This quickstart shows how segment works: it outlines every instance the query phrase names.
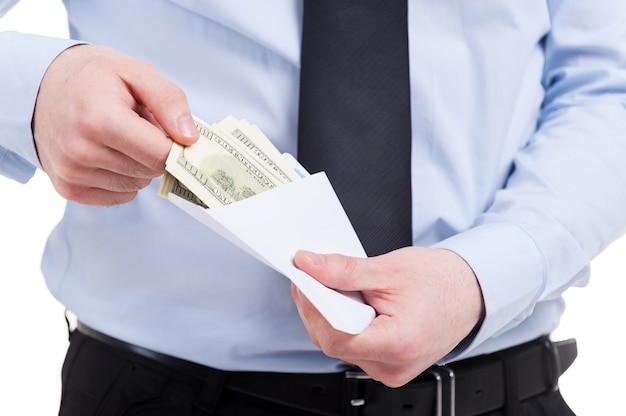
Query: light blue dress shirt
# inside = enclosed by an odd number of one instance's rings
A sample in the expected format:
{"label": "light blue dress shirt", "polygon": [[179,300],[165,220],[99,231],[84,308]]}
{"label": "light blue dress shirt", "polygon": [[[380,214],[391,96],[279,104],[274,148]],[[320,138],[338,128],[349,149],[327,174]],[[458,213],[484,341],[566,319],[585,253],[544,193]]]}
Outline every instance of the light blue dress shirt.
{"label": "light blue dress shirt", "polygon": [[[626,1],[528,0],[518,2],[441,0],[409,2],[412,145],[413,244],[449,248],[464,257],[479,277],[487,312],[479,333],[453,360],[505,348],[553,331],[565,307],[561,295],[568,287],[587,283],[590,260],[625,231],[626,218]],[[156,194],[158,179],[129,204],[111,207],[94,207],[70,203],[48,242],[41,265],[50,291],[85,323],[105,333],[148,348],[222,369],[320,372],[337,370],[342,363],[324,356],[310,341],[290,297],[290,282],[209,231]],[[230,114],[256,123],[281,150],[296,154],[301,1],[275,0],[270,4],[253,0],[191,1],[66,0],[72,39],[107,45],[148,61],[186,91],[193,112],[207,121],[217,121]],[[25,183],[39,166],[30,126],[38,85],[50,61],[73,42],[14,33],[0,33],[0,174]],[[15,2],[0,0],[0,12]]]}

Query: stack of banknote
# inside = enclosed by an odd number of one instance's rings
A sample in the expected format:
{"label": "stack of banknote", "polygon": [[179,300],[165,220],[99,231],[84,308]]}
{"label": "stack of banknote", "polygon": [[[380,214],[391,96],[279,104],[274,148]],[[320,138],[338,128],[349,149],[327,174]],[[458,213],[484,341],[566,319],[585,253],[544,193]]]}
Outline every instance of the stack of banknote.
{"label": "stack of banknote", "polygon": [[194,116],[194,121],[200,134],[200,140],[191,146],[184,146],[174,143],[166,162],[166,170],[157,193],[166,198],[171,193],[206,208],[214,208],[226,205],[293,181],[300,178],[293,165],[272,143],[258,127],[246,121],[230,116],[217,123],[209,124]]}

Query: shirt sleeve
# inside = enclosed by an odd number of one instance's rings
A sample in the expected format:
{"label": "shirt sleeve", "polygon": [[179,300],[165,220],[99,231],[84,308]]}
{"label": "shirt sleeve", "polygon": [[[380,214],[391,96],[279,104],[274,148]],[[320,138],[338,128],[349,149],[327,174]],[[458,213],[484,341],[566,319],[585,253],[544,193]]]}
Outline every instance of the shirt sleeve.
{"label": "shirt sleeve", "polygon": [[513,328],[530,316],[540,302],[557,298],[570,286],[587,283],[590,261],[626,230],[626,44],[626,3],[607,0],[584,2],[573,0],[549,0],[552,28],[543,42],[545,65],[543,81],[545,97],[536,132],[528,144],[515,157],[513,169],[504,188],[497,192],[492,205],[477,220],[472,228],[441,242],[436,246],[456,251],[470,264],[478,278],[484,296],[486,314],[480,330],[466,348],[447,358],[458,359],[489,338],[497,336]]}
{"label": "shirt sleeve", "polygon": [[23,183],[29,180],[40,165],[36,152],[31,126],[32,119],[39,86],[47,68],[57,55],[68,47],[77,43],[76,41],[12,32],[0,32],[0,53],[2,57],[0,61],[0,174]]}
{"label": "shirt sleeve", "polygon": [[19,0],[0,0],[0,17],[4,16],[14,5],[18,3]]}

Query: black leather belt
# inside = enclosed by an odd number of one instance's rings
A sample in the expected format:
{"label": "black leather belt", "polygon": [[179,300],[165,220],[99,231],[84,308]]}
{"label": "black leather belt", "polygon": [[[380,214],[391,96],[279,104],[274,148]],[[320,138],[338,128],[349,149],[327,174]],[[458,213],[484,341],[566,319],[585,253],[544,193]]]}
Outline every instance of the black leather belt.
{"label": "black leather belt", "polygon": [[[302,374],[259,372],[228,372],[204,366],[132,345],[99,332],[79,322],[76,330],[86,336],[125,352],[135,354],[166,366],[171,369],[199,379],[211,386],[219,385],[228,390],[292,408],[328,416],[347,415],[373,416],[446,415],[471,416],[489,412],[552,390],[556,390],[559,376],[570,366],[577,356],[576,340],[552,342],[546,337],[492,354],[475,357],[455,362],[445,366],[434,366],[401,388],[389,388],[371,379],[364,373],[356,369],[342,373]],[[215,404],[209,402],[207,408]]]}

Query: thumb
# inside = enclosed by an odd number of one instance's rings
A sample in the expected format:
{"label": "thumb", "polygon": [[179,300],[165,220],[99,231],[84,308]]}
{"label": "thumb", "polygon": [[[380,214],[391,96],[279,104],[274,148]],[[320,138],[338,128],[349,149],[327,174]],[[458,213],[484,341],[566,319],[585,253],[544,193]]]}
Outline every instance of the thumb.
{"label": "thumb", "polygon": [[191,114],[185,92],[149,64],[145,63],[142,65],[138,65],[136,70],[125,74],[125,80],[137,101],[144,106],[153,119],[148,121],[155,122],[173,140],[182,145],[190,145],[197,141],[199,135]]}
{"label": "thumb", "polygon": [[336,254],[320,254],[304,250],[300,250],[295,253],[294,264],[298,268],[317,280],[324,285],[333,289],[345,291],[361,291],[371,289],[377,287],[377,281],[376,263],[375,258],[360,258]]}

